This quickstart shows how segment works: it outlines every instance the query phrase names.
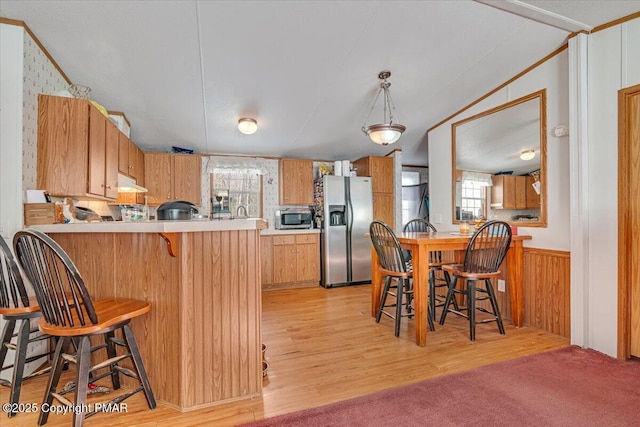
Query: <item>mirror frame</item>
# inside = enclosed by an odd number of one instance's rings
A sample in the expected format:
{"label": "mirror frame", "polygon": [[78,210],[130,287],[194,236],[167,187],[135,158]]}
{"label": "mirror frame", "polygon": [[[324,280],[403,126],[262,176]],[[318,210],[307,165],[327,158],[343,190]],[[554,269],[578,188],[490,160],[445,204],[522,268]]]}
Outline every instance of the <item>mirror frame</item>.
{"label": "mirror frame", "polygon": [[452,183],[451,187],[452,191],[452,224],[459,224],[461,221],[456,218],[456,131],[457,127],[472,121],[501,111],[513,106],[535,99],[539,99],[540,125],[540,210],[539,221],[531,222],[507,221],[510,225],[524,227],[547,227],[547,192],[546,188],[547,176],[547,136],[546,131],[547,127],[546,112],[546,88],[506,103],[451,124],[452,152]]}

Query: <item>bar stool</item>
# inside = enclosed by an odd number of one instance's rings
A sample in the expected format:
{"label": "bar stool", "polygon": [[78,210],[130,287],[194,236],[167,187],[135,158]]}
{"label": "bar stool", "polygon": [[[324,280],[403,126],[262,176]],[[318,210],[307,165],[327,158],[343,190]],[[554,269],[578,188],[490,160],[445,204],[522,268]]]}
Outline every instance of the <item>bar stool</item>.
{"label": "bar stool", "polygon": [[[413,299],[413,286],[412,282],[413,274],[411,265],[406,259],[395,234],[385,223],[376,220],[370,224],[369,233],[380,262],[380,273],[386,278],[381,297],[380,305],[376,317],[376,322],[379,323],[383,314],[395,320],[395,337],[399,336],[401,317],[407,317],[412,318],[414,315],[411,303]],[[433,330],[432,314],[428,314],[429,326]],[[387,305],[387,296],[392,296],[395,301]],[[385,308],[395,308],[394,312],[385,311]],[[405,307],[404,314],[401,308]]]}
{"label": "bar stool", "polygon": [[[472,236],[467,246],[463,264],[442,266],[443,270],[447,271],[453,276],[448,289],[443,311],[439,323],[443,326],[448,312],[467,318],[470,326],[470,340],[475,340],[475,323],[497,322],[500,334],[504,336],[505,332],[494,290],[490,278],[497,278],[501,273],[499,269],[505,257],[510,245],[512,236],[511,228],[507,223],[500,221],[490,221],[481,226]],[[450,308],[451,303],[455,300],[454,294],[464,294],[467,298],[467,306]],[[483,307],[476,306],[476,302],[489,299],[492,310],[488,310]],[[481,320],[476,320],[476,310],[490,315],[492,317]],[[466,289],[456,289],[457,279],[462,279],[466,281]],[[476,286],[477,281],[484,281],[485,288]]]}
{"label": "bar stool", "polygon": [[[4,239],[0,235],[0,314],[6,322],[2,332],[2,341],[0,349],[0,366],[2,371],[13,368],[12,381],[0,380],[1,385],[11,387],[10,400],[11,406],[7,416],[12,417],[17,413],[12,411],[18,404],[23,380],[43,374],[50,370],[50,366],[37,370],[28,376],[24,376],[24,369],[26,364],[50,355],[49,351],[26,358],[28,346],[33,343],[50,339],[48,335],[40,334],[31,338],[31,335],[38,332],[38,328],[30,329],[31,320],[42,316],[35,297],[29,298],[20,271],[10,250]],[[9,349],[15,351],[13,365],[4,366]],[[13,337],[17,338],[15,343],[11,342]],[[17,332],[13,333],[17,324]]]}
{"label": "bar stool", "polygon": [[[51,405],[54,399],[64,405],[72,405],[76,408],[85,408],[89,381],[94,382],[110,375],[114,390],[120,388],[120,373],[138,380],[140,385],[133,390],[120,395],[100,406],[104,409],[121,402],[138,392],[144,392],[149,408],[156,408],[156,403],[134,335],[129,325],[131,320],[150,311],[150,304],[144,301],[111,298],[93,301],[79,272],[62,248],[48,236],[35,230],[23,230],[14,235],[14,253],[33,286],[44,317],[39,321],[39,329],[43,332],[59,338],[56,347],[49,380],[42,404]],[[75,386],[57,391],[64,360],[77,364]],[[97,413],[100,409],[89,412],[74,409],[73,422],[74,426],[82,426],[85,419]],[[105,348],[108,359],[90,367],[91,352]],[[92,348],[90,341],[91,336],[103,336],[104,343]],[[49,412],[40,411],[38,425],[47,423]],[[120,365],[123,360],[131,359],[133,370]],[[72,342],[76,348],[75,354],[66,354]],[[73,403],[64,395],[73,391],[75,395]],[[107,372],[96,375],[96,371],[106,368]],[[116,346],[125,349],[121,354],[117,353]],[[114,335],[117,330],[121,331],[121,338]]]}
{"label": "bar stool", "polygon": [[[450,281],[450,275],[447,271],[442,270],[442,266],[451,263],[442,259],[442,251],[433,251],[429,253],[429,300],[430,314],[432,318],[431,323],[435,322],[435,316],[436,308],[444,306],[444,302],[446,297],[446,293],[438,293],[438,288],[448,288]],[[429,222],[425,219],[414,219],[405,224],[403,232],[437,232],[437,229]],[[411,251],[405,251],[408,255],[411,259]],[[457,310],[457,303],[454,298],[453,302]],[[436,272],[442,272],[443,276],[437,275]]]}

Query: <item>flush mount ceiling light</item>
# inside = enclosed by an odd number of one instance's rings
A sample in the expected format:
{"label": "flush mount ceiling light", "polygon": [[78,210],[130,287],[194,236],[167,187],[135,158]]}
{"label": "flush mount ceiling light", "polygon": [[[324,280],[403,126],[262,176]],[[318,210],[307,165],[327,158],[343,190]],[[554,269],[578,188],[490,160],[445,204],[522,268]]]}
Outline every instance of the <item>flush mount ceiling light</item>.
{"label": "flush mount ceiling light", "polygon": [[[381,71],[377,77],[382,80],[379,89],[368,116],[362,127],[362,131],[375,143],[385,146],[393,143],[397,141],[406,129],[406,127],[400,124],[394,123],[394,119],[393,112],[395,108],[390,95],[389,88],[391,84],[386,80],[391,76],[391,71]],[[368,120],[375,107],[381,92],[383,93],[383,123],[379,124],[367,125]]]}
{"label": "flush mount ceiling light", "polygon": [[238,128],[241,133],[246,134],[252,134],[256,132],[257,130],[257,121],[251,118],[241,118],[238,122]]}
{"label": "flush mount ceiling light", "polygon": [[523,151],[520,155],[521,160],[527,161],[532,160],[535,156],[535,151],[533,150],[526,150],[528,151]]}

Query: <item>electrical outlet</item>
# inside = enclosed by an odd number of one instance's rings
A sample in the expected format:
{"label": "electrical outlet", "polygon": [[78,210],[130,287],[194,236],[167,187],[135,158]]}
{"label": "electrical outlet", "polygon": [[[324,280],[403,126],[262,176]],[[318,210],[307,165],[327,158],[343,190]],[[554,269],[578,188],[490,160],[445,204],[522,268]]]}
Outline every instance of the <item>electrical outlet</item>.
{"label": "electrical outlet", "polygon": [[498,280],[498,291],[500,292],[504,292],[506,291],[505,286],[506,288],[506,284],[505,280],[499,279]]}
{"label": "electrical outlet", "polygon": [[434,217],[434,223],[439,224],[443,223],[442,222],[442,214],[435,214]]}

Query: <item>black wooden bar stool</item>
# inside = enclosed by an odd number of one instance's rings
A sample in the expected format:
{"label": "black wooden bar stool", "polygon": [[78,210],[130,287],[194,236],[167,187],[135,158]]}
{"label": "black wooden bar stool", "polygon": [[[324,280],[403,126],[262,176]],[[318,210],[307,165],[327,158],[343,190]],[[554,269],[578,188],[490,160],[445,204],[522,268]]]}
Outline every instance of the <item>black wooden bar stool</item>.
{"label": "black wooden bar stool", "polygon": [[[500,334],[505,334],[504,328],[491,279],[499,277],[501,273],[499,269],[505,257],[510,245],[512,236],[511,228],[507,223],[500,221],[490,221],[481,226],[473,235],[468,243],[463,264],[442,266],[443,270],[451,272],[452,279],[448,289],[443,311],[439,323],[443,326],[448,312],[467,318],[470,326],[470,340],[475,340],[475,323],[497,322]],[[450,308],[451,303],[455,301],[455,293],[465,295],[467,300],[467,306]],[[476,305],[476,301],[490,300],[491,310]],[[490,317],[480,320],[476,320],[476,310],[490,315]],[[466,287],[462,289],[455,289],[458,279],[466,280]],[[484,288],[478,286],[475,282],[484,282]]]}
{"label": "black wooden bar stool", "polygon": [[[99,406],[104,409],[123,401],[137,392],[144,392],[149,408],[156,408],[156,402],[132,331],[129,324],[132,319],[150,311],[150,304],[143,301],[124,299],[107,299],[92,301],[84,282],[72,261],[59,245],[43,233],[31,230],[17,232],[14,238],[14,252],[25,273],[32,283],[43,314],[38,327],[42,332],[58,337],[49,380],[42,405],[51,405],[54,399],[64,405],[74,405],[73,425],[82,426],[86,418],[100,411],[96,405],[91,413],[76,408],[85,408],[89,381],[94,382],[110,375],[114,390],[120,388],[120,373],[138,380],[139,386]],[[76,379],[74,387],[57,390],[64,361],[76,363]],[[90,367],[91,352],[105,348],[108,359]],[[93,336],[104,336],[104,343],[92,348],[89,339]],[[48,412],[40,411],[38,425],[47,423]],[[120,365],[126,359],[132,360],[133,370]],[[75,391],[74,402],[67,399],[65,394]],[[66,354],[73,342],[76,348],[75,354]],[[121,338],[114,335],[117,330],[121,330]],[[125,349],[119,355],[115,347]]]}
{"label": "black wooden bar stool", "polygon": [[[50,370],[49,366],[37,370],[28,376],[24,376],[24,365],[52,354],[48,351],[26,358],[29,344],[50,339],[48,335],[39,333],[38,328],[30,329],[31,319],[38,318],[42,316],[35,297],[29,298],[20,271],[10,250],[4,239],[0,236],[0,314],[6,322],[2,332],[2,343],[0,349],[0,366],[2,371],[13,368],[12,381],[0,380],[1,385],[11,387],[8,416],[12,417],[17,414],[14,410],[18,404],[23,380],[46,373]],[[5,361],[9,350],[14,350],[15,354],[13,364],[4,366]],[[13,332],[17,324],[17,332]],[[16,341],[12,342],[15,336]]]}
{"label": "black wooden bar stool", "polygon": [[[429,306],[431,318],[431,324],[435,322],[436,308],[444,306],[444,302],[446,297],[446,291],[450,282],[450,276],[448,271],[442,270],[442,266],[452,263],[448,261],[443,261],[441,251],[431,251],[429,255],[428,265],[430,270],[429,277]],[[403,232],[437,232],[437,229],[431,223],[424,219],[414,219],[405,224]],[[411,259],[411,251],[405,251],[408,255]],[[455,299],[454,298],[453,302],[457,310],[457,303]],[[445,288],[441,293],[437,292],[441,288]]]}
{"label": "black wooden bar stool", "polygon": [[[395,320],[395,337],[399,336],[401,317],[413,318],[414,314],[412,306],[413,294],[413,274],[411,266],[407,261],[394,232],[384,223],[376,220],[370,224],[369,233],[380,262],[380,272],[385,281],[384,287],[381,296],[380,306],[376,316],[376,322],[380,322],[382,313]],[[434,331],[432,316],[428,314],[429,328]],[[385,311],[385,308],[395,308],[394,312]],[[392,297],[393,301],[387,304],[388,295]]]}

